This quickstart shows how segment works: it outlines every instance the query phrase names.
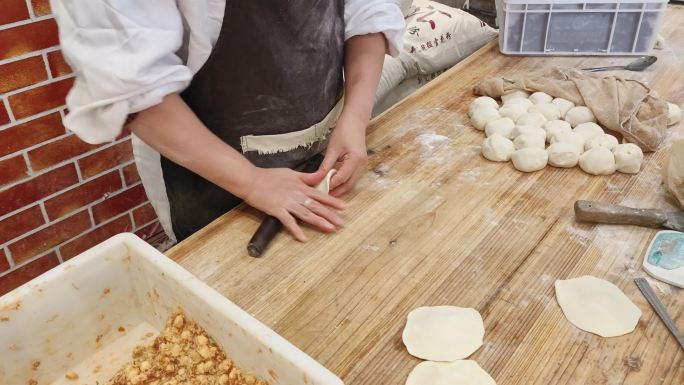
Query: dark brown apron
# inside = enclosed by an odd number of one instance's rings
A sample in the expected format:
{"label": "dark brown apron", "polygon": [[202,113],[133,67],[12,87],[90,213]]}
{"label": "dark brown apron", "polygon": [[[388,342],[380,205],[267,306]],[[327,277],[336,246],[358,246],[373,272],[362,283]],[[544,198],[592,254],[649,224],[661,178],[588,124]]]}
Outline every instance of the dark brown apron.
{"label": "dark brown apron", "polygon": [[[249,135],[268,135],[288,133],[305,129],[322,120],[339,100],[343,86],[344,28],[344,0],[304,1],[263,0],[235,1],[227,0],[221,32],[210,56],[181,96],[204,124],[222,140],[245,155],[257,167],[294,167],[323,150],[326,144],[324,140],[286,151],[266,154],[255,151],[242,152],[241,137]],[[162,157],[161,162],[166,189],[170,204],[173,229],[178,241],[182,240],[240,203],[240,199],[194,173]],[[241,172],[241,170],[226,170],[226,172]]]}

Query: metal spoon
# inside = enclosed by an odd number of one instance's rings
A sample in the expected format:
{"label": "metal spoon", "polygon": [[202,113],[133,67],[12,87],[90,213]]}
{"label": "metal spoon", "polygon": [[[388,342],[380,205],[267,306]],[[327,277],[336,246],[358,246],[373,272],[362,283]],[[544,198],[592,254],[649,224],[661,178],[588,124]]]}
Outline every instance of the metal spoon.
{"label": "metal spoon", "polygon": [[614,66],[600,67],[588,68],[582,69],[583,71],[594,72],[610,70],[621,70],[638,71],[642,71],[657,61],[657,56],[643,56],[638,58],[632,62],[624,66]]}

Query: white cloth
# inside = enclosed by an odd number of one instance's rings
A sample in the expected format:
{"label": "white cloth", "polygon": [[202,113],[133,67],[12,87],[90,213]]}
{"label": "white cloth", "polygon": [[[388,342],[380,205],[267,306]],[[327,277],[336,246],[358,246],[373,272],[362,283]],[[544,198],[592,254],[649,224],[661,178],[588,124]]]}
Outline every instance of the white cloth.
{"label": "white cloth", "polygon": [[[128,114],[143,110],[159,103],[165,95],[183,90],[206,61],[220,32],[226,0],[50,0],[59,28],[59,34],[65,58],[75,71],[76,81],[67,98],[68,113],[64,124],[87,143],[100,143],[113,140],[120,132]],[[345,40],[358,35],[382,32],[388,41],[388,53],[396,56],[402,48],[404,19],[396,0],[345,0]]]}

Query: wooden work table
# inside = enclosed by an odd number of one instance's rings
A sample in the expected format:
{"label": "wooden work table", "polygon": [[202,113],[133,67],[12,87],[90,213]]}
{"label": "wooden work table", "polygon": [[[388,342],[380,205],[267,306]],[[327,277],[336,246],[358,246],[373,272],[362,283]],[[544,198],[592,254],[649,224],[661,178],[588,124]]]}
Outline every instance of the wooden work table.
{"label": "wooden work table", "polygon": [[[488,162],[479,154],[483,134],[470,126],[466,111],[473,97],[471,87],[483,78],[502,74],[515,75],[556,65],[576,67],[630,62],[631,58],[569,58],[507,57],[500,54],[494,41],[373,121],[368,133],[369,170],[353,193],[347,194],[346,227],[333,235],[323,235],[309,229],[310,242],[301,244],[282,233],[260,259],[248,257],[245,246],[261,220],[261,214],[245,206],[228,213],[167,252],[183,266],[340,376],[349,385],[400,385],[419,360],[408,355],[400,337],[407,313],[417,306],[444,304],[476,308],[483,317],[486,331],[484,346],[471,356],[501,384],[684,384],[684,354],[633,283],[634,277],[647,277],[680,329],[684,329],[684,291],[649,278],[640,266],[645,250],[656,230],[636,227],[576,223],[572,207],[577,198],[636,206],[675,209],[666,199],[660,177],[666,146],[656,153],[647,154],[642,172],[636,175],[589,176],[577,168],[571,170],[551,168],[528,175],[517,171],[509,164]],[[636,330],[625,336],[605,339],[578,329],[566,320],[554,297],[554,281],[589,274],[616,283],[643,312]],[[645,81],[663,97],[682,105],[684,97],[684,6],[669,6],[664,27],[665,49],[654,51],[660,60],[644,73],[620,73]],[[669,129],[668,144],[684,124]]]}

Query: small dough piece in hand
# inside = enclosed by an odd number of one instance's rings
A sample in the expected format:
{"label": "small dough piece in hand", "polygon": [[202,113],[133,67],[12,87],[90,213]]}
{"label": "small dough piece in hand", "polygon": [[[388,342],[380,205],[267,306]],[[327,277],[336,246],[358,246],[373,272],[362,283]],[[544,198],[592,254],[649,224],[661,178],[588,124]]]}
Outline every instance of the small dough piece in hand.
{"label": "small dough piece in hand", "polygon": [[613,148],[612,150],[615,160],[615,166],[618,172],[624,173],[635,174],[639,172],[644,158],[643,153],[640,147],[632,143],[626,143],[624,144],[620,144]]}
{"label": "small dough piece in hand", "polygon": [[529,99],[525,98],[516,98],[512,99],[507,100],[509,101],[504,102],[503,106],[516,106],[523,107],[527,109],[528,109],[534,105]]}
{"label": "small dough piece in hand", "polygon": [[574,128],[580,124],[590,122],[596,122],[596,119],[593,113],[588,107],[582,106],[572,107],[565,115],[565,120]]}
{"label": "small dough piece in hand", "polygon": [[553,99],[553,97],[543,92],[535,92],[529,96],[529,100],[533,102],[535,104],[547,103],[551,103]]}
{"label": "small dough piece in hand", "polygon": [[402,339],[408,351],[412,356],[431,361],[454,361],[468,357],[482,345],[485,331],[481,315],[475,309],[450,306],[433,306],[431,307],[419,307],[411,311],[408,315],[406,325],[402,334]]}
{"label": "small dough piece in hand", "polygon": [[552,103],[558,107],[561,113],[561,117],[564,118],[569,110],[574,107],[576,107],[574,103],[568,100],[561,98],[556,98],[552,100]]}
{"label": "small dough piece in hand", "polygon": [[496,100],[490,97],[486,96],[482,96],[477,98],[473,101],[469,107],[469,117],[473,115],[474,111],[480,108],[487,107],[496,109],[500,108]]}
{"label": "small dough piece in hand", "polygon": [[618,142],[617,138],[611,135],[607,134],[602,134],[594,137],[586,141],[585,146],[585,152],[595,147],[603,147],[607,148],[611,150],[617,146],[619,142]]}
{"label": "small dough piece in hand", "polygon": [[586,141],[597,136],[604,134],[603,130],[598,124],[592,122],[582,123],[576,126],[572,131],[582,136]]}
{"label": "small dough piece in hand", "polygon": [[681,108],[677,105],[668,102],[668,114],[667,125],[670,126],[676,124],[681,120],[682,116],[682,112]]}
{"label": "small dough piece in hand", "polygon": [[474,111],[471,117],[471,121],[474,127],[479,130],[484,130],[487,123],[493,120],[499,119],[500,117],[498,110],[490,107],[482,107]]}
{"label": "small dough piece in hand", "polygon": [[552,120],[545,123],[543,127],[546,132],[546,139],[548,143],[555,134],[563,132],[571,132],[572,130],[570,124],[563,120]]}
{"label": "small dough piece in hand", "polygon": [[550,143],[552,144],[558,142],[566,142],[570,143],[574,145],[578,153],[583,153],[584,151],[585,141],[584,137],[574,132],[558,132],[551,137]]}
{"label": "small dough piece in hand", "polygon": [[555,105],[551,103],[540,103],[536,104],[528,109],[528,112],[533,113],[539,113],[543,115],[548,120],[555,120],[560,119],[561,115],[559,108]]}
{"label": "small dough piece in hand", "polygon": [[318,190],[326,194],[329,194],[330,188],[330,183],[332,178],[337,172],[337,170],[333,169],[331,169],[326,175],[324,179],[317,185],[314,187]]}
{"label": "small dough piece in hand", "polygon": [[404,385],[496,385],[496,381],[473,360],[458,360],[453,362],[437,362],[427,361],[419,363],[410,373]]}
{"label": "small dough piece in hand", "polygon": [[523,98],[527,99],[529,97],[529,93],[527,91],[521,90],[516,90],[507,93],[501,96],[502,101],[504,104],[508,102],[510,100],[519,98]]}
{"label": "small dough piece in hand", "polygon": [[[521,105],[516,104],[512,105],[505,105],[498,110],[501,117],[508,117],[514,121],[518,121],[519,117],[527,113],[527,107]],[[522,98],[517,100],[523,100]]]}
{"label": "small dough piece in hand", "polygon": [[545,130],[541,128],[536,126],[520,125],[516,125],[513,130],[512,135],[514,138],[523,134],[529,133],[533,133],[538,135],[542,135],[546,136]]}
{"label": "small dough piece in hand", "polygon": [[544,149],[534,148],[525,148],[516,151],[512,154],[511,159],[515,168],[520,171],[525,172],[532,172],[540,170],[544,168],[548,161],[548,154]]}
{"label": "small dough piece in hand", "polygon": [[523,115],[515,122],[520,125],[529,125],[533,126],[542,127],[547,121],[546,117],[539,113],[529,113],[529,112]]}
{"label": "small dough piece in hand", "polygon": [[486,124],[485,129],[486,137],[496,133],[508,138],[511,138],[512,132],[516,124],[509,118],[499,118],[501,119],[492,120]]}
{"label": "small dough piece in hand", "polygon": [[641,315],[640,309],[616,286],[610,282],[591,276],[584,276],[576,278],[555,281],[555,288],[556,298],[566,318],[579,329],[593,333],[603,337],[616,337],[632,332],[635,328]]}
{"label": "small dough piece in hand", "polygon": [[515,150],[513,142],[509,139],[499,134],[493,134],[486,138],[485,138],[482,144],[482,153],[485,158],[491,161],[500,162],[506,162],[510,160],[512,154]]}
{"label": "small dough piece in hand", "polygon": [[549,158],[548,161],[549,165],[562,168],[571,168],[577,165],[579,160],[580,154],[574,144],[569,142],[557,142],[552,144],[546,149]]}
{"label": "small dough piece in hand", "polygon": [[579,165],[582,170],[593,175],[608,175],[613,174],[616,170],[615,158],[611,150],[603,147],[595,147],[590,150],[585,152],[580,156]]}
{"label": "small dough piece in hand", "polygon": [[523,134],[516,137],[513,142],[516,150],[519,150],[525,148],[532,148],[545,149],[545,133],[542,129],[542,134],[532,132]]}

